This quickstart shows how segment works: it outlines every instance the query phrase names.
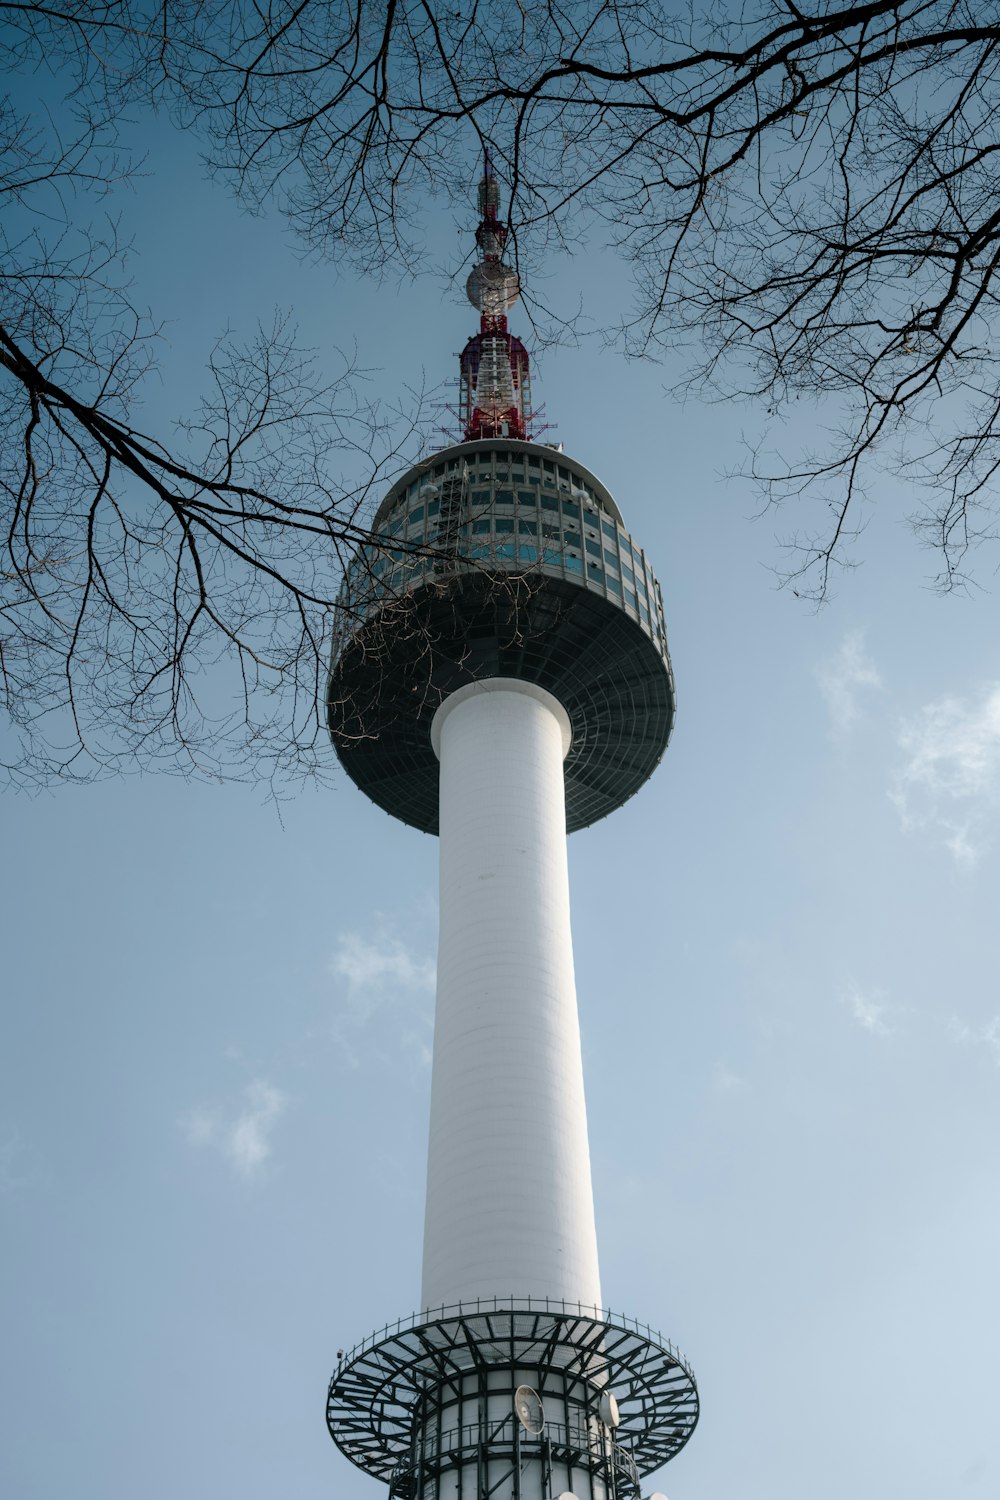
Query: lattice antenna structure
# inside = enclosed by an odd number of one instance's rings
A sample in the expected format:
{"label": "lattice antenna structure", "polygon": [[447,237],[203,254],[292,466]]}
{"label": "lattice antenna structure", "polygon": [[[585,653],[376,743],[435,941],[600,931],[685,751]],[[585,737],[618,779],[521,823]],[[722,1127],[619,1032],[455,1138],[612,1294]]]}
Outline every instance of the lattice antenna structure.
{"label": "lattice antenna structure", "polygon": [[525,345],[508,331],[506,312],[519,299],[520,287],[516,271],[503,260],[509,231],[499,218],[500,188],[487,155],[478,194],[481,219],[475,235],[480,258],[469,274],[466,285],[467,298],[480,313],[480,331],[468,341],[460,357],[460,409],[465,441],[502,437],[526,440],[531,417],[530,362]]}
{"label": "lattice antenna structure", "polygon": [[420,1311],[387,1327],[339,1358],[327,1395],[328,1429],[344,1456],[389,1487],[389,1500],[641,1500],[643,1479],[680,1451],[695,1430],[700,1406],[691,1366],[674,1345],[645,1325],[604,1307],[599,1270],[572,948],[566,835],[611,813],[644,785],[667,748],[676,707],[660,585],[608,488],[580,461],[528,437],[528,355],[506,329],[506,312],[518,295],[517,277],[505,263],[498,186],[488,163],[480,188],[479,260],[467,285],[482,322],[462,357],[464,441],[429,456],[394,483],[375,517],[374,535],[349,564],[338,599],[326,709],[334,747],[347,774],[377,805],[415,829],[439,836],[440,932]]}

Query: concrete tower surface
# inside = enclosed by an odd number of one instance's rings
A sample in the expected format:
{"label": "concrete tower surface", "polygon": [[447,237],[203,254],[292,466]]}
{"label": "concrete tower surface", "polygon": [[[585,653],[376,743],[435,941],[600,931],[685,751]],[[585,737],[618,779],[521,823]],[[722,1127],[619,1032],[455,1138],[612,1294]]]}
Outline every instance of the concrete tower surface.
{"label": "concrete tower surface", "polygon": [[413,827],[440,834],[440,928],[421,1312],[386,1327],[342,1358],[328,1388],[327,1417],[331,1436],[351,1461],[388,1484],[392,1500],[639,1500],[641,1477],[677,1454],[699,1418],[695,1377],[677,1349],[646,1326],[602,1309],[570,925],[566,833],[597,821],[637,791],[658,763],[670,738],[675,702],[659,585],[605,486],[562,451],[530,440],[529,355],[506,325],[520,288],[505,255],[497,182],[488,164],[480,189],[479,259],[466,284],[481,325],[461,355],[463,442],[433,455],[395,483],[375,517],[374,538],[351,562],[339,598],[328,698],[330,733],[347,774],[379,805]]}

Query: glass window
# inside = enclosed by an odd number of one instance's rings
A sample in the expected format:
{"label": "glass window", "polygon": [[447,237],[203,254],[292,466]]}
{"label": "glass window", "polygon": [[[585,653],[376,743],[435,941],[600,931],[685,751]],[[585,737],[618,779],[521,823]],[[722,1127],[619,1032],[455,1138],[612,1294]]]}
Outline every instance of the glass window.
{"label": "glass window", "polygon": [[543,494],[541,498],[541,505],[543,509],[554,511],[558,511],[558,500],[553,496],[549,496]]}
{"label": "glass window", "polygon": [[557,539],[561,538],[561,531],[557,525],[547,524],[542,524],[542,535],[548,538]]}
{"label": "glass window", "polygon": [[505,543],[497,547],[494,555],[499,559],[513,559],[515,554],[515,548],[513,542],[509,543]]}
{"label": "glass window", "polygon": [[633,584],[635,583],[635,576],[631,568],[624,562],[622,564],[622,573],[629,582]]}
{"label": "glass window", "polygon": [[507,507],[512,507],[514,503],[514,495],[512,490],[500,489],[495,492],[494,501],[496,505],[501,505]]}
{"label": "glass window", "polygon": [[617,535],[617,530],[613,523],[602,519],[601,525],[605,536],[614,541]]}
{"label": "glass window", "polygon": [[420,506],[412,511],[409,516],[409,521],[412,526],[424,520],[425,512],[424,507]]}
{"label": "glass window", "polygon": [[622,591],[622,587],[619,579],[611,574],[607,574],[607,581],[609,588],[620,595]]}
{"label": "glass window", "polygon": [[580,518],[580,505],[571,501],[564,501],[562,506],[563,514],[572,517],[578,521]]}
{"label": "glass window", "polygon": [[605,549],[604,556],[611,567],[617,571],[618,565],[618,559],[616,555],[608,549]]}
{"label": "glass window", "polygon": [[519,505],[534,508],[537,503],[537,495],[535,491],[524,489],[519,489],[518,493]]}
{"label": "glass window", "polygon": [[588,552],[599,558],[603,555],[600,542],[587,537],[586,540],[586,548]]}
{"label": "glass window", "polygon": [[632,609],[638,611],[638,604],[636,594],[630,589],[626,587],[624,595],[626,602],[630,605]]}
{"label": "glass window", "polygon": [[518,520],[518,529],[519,533],[527,535],[537,535],[537,522],[521,515]]}
{"label": "glass window", "polygon": [[474,534],[479,534],[489,532],[491,528],[491,522],[489,518],[482,518],[474,521],[472,528]]}
{"label": "glass window", "polygon": [[536,545],[523,542],[519,542],[519,555],[522,561],[535,562],[538,556],[538,549]]}
{"label": "glass window", "polygon": [[583,571],[583,564],[582,559],[576,556],[566,555],[564,558],[564,567],[567,572],[582,575]]}
{"label": "glass window", "polygon": [[514,521],[513,517],[498,517],[495,518],[495,530],[498,532],[513,532],[514,528]]}

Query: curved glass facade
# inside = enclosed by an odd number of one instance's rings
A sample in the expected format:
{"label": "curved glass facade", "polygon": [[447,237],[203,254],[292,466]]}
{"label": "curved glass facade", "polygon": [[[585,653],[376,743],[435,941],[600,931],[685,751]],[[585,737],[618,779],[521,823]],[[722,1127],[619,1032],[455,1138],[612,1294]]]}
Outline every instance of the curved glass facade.
{"label": "curved glass facade", "polygon": [[599,595],[634,618],[668,661],[661,590],[645,555],[622,525],[617,506],[593,475],[563,454],[529,443],[480,442],[448,450],[420,465],[391,490],[376,516],[377,539],[359,550],[346,573],[339,602],[343,607],[334,658],[358,625],[385,602],[466,571],[529,573],[568,581]]}

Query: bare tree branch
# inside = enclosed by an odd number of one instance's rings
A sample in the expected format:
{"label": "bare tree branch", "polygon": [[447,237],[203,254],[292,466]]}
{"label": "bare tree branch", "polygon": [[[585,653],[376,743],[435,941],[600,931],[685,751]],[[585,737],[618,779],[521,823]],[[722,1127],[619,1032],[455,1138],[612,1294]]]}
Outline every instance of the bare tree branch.
{"label": "bare tree branch", "polygon": [[772,500],[812,492],[830,507],[832,527],[804,545],[795,587],[822,597],[854,522],[862,476],[880,456],[928,494],[917,524],[938,551],[943,588],[964,579],[971,545],[994,535],[989,482],[995,459],[993,333],[1000,218],[995,206],[1000,10],[963,0],[819,0],[808,10],[780,0],[692,8],[685,14],[663,0],[595,0],[512,9],[504,0],[479,0],[471,12],[422,0],[329,7],[315,1],[272,13],[247,6],[220,6],[171,7],[173,44],[162,56],[176,106],[209,135],[215,166],[255,202],[276,192],[308,244],[328,254],[357,256],[366,265],[420,261],[419,216],[428,199],[461,189],[485,142],[507,172],[513,192],[512,223],[521,252],[597,222],[634,268],[639,300],[619,330],[625,349],[641,356],[677,346],[698,348],[688,389],[757,399],[775,412],[801,396],[834,397],[843,416],[843,440],[810,462],[791,459],[758,473]]}
{"label": "bare tree branch", "polygon": [[102,189],[134,169],[123,146],[122,111],[163,104],[206,139],[214,171],[254,204],[277,201],[312,250],[372,270],[421,264],[421,223],[431,200],[463,202],[485,147],[511,186],[510,241],[523,259],[601,231],[633,267],[637,298],[616,333],[629,354],[689,351],[685,388],[716,399],[741,396],[778,415],[799,399],[826,404],[831,438],[814,454],[756,454],[752,467],[770,502],[820,500],[823,524],[798,527],[787,573],[796,592],[823,599],[861,527],[873,476],[886,464],[924,498],[913,521],[936,555],[941,588],[965,584],[974,547],[997,538],[995,479],[1000,461],[1000,381],[995,346],[1000,233],[995,184],[1000,150],[1000,8],[964,0],[899,0],[718,3],[681,12],[666,0],[586,0],[513,7],[504,0],[448,8],[432,0],[265,5],[216,0],[0,2],[0,59],[8,70],[53,70],[66,85],[72,131],[0,103],[0,202],[5,207],[0,284],[0,430],[4,560],[0,568],[0,684],[22,739],[14,773],[29,779],[151,761],[219,773],[252,744],[252,775],[314,769],[331,603],[359,543],[382,597],[406,544],[367,532],[367,505],[399,462],[402,436],[364,395],[352,360],[325,386],[283,322],[242,346],[224,340],[210,365],[210,394],[173,439],[136,425],[134,401],[156,356],[156,328],[130,301],[126,235],[95,217]]}

